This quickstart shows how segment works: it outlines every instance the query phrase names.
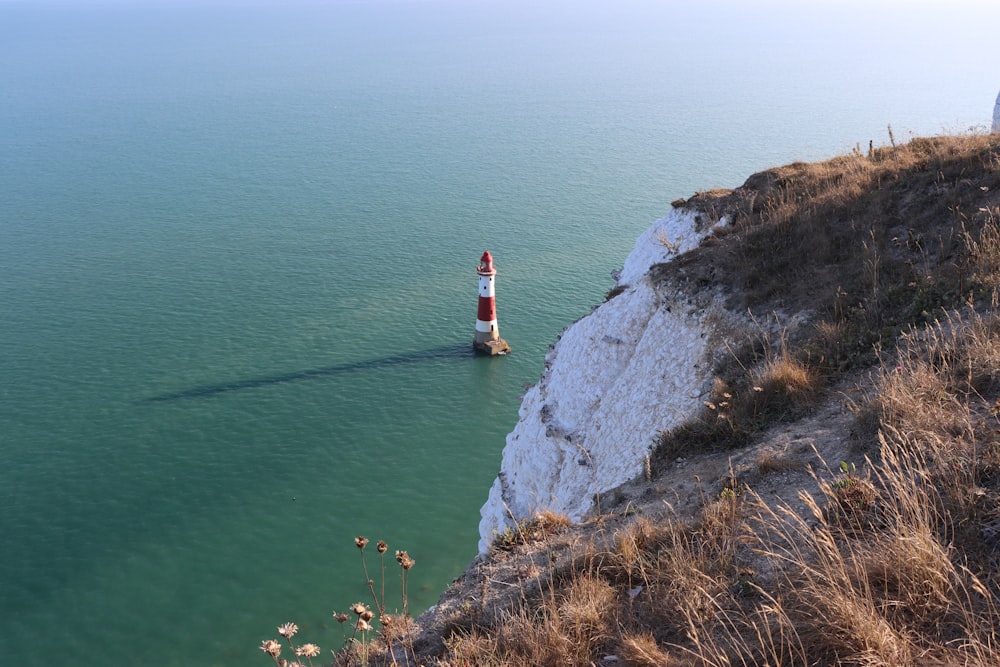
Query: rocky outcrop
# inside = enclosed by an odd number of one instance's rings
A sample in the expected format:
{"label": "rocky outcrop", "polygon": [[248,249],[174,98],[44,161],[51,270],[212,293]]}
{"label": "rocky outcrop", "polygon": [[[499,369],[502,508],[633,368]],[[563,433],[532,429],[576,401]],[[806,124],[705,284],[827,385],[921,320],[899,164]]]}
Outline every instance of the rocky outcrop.
{"label": "rocky outcrop", "polygon": [[642,474],[651,447],[661,432],[679,423],[702,405],[710,381],[711,357],[719,331],[733,318],[703,293],[696,299],[683,285],[651,279],[649,269],[695,247],[712,230],[697,211],[677,207],[642,234],[617,276],[616,295],[568,328],[547,355],[542,379],[524,395],[517,425],[507,437],[500,470],[481,513],[479,550],[485,554],[494,536],[514,522],[546,509],[567,514],[572,520],[580,520],[590,511],[596,496]]}

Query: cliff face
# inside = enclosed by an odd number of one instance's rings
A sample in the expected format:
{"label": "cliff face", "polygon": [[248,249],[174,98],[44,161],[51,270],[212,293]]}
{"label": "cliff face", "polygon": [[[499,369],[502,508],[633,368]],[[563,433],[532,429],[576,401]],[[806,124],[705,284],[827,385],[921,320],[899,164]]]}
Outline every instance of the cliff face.
{"label": "cliff face", "polygon": [[703,297],[696,300],[680,286],[652,281],[648,269],[696,246],[711,230],[697,211],[676,208],[640,236],[616,280],[618,294],[566,329],[546,358],[542,379],[524,395],[517,425],[507,437],[500,470],[481,512],[479,551],[485,553],[496,534],[521,519],[546,509],[567,514],[574,522],[583,518],[593,505],[596,496],[642,474],[651,445],[662,431],[678,424],[700,407],[707,393],[715,335],[730,316]]}

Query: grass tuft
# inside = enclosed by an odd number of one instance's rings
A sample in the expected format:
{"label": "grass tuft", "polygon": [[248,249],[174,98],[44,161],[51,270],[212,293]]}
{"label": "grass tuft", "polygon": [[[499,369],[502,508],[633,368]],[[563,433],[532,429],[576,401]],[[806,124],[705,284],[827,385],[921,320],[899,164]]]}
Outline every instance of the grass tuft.
{"label": "grass tuft", "polygon": [[491,546],[492,550],[503,551],[510,551],[518,546],[541,540],[568,526],[572,523],[566,515],[548,510],[544,510],[530,518],[522,519],[512,526],[507,527],[503,532],[497,534]]}

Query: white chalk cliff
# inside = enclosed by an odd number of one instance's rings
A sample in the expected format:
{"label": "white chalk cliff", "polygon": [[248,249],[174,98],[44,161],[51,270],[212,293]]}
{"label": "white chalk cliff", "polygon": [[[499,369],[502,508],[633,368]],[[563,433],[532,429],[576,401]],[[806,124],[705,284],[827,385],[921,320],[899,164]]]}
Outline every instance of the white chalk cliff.
{"label": "white chalk cliff", "polygon": [[717,308],[696,305],[680,286],[654,284],[649,269],[695,247],[711,231],[695,210],[674,209],[640,236],[616,280],[623,291],[568,328],[547,355],[542,379],[523,396],[517,425],[507,437],[500,470],[481,512],[479,551],[485,554],[495,535],[512,524],[512,516],[519,520],[546,509],[564,513],[574,520],[581,520],[592,507],[594,497],[642,474],[649,450],[658,435],[701,408],[710,378],[713,334],[725,316]]}

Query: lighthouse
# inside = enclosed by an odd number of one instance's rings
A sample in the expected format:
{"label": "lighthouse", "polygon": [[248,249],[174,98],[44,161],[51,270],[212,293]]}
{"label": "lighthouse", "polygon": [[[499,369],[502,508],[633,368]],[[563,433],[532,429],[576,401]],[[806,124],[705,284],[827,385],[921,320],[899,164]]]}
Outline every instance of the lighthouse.
{"label": "lighthouse", "polygon": [[486,250],[483,254],[477,269],[479,285],[478,312],[473,346],[476,351],[493,356],[510,352],[510,348],[507,342],[500,338],[497,321],[495,301],[494,282],[496,272],[490,252]]}

